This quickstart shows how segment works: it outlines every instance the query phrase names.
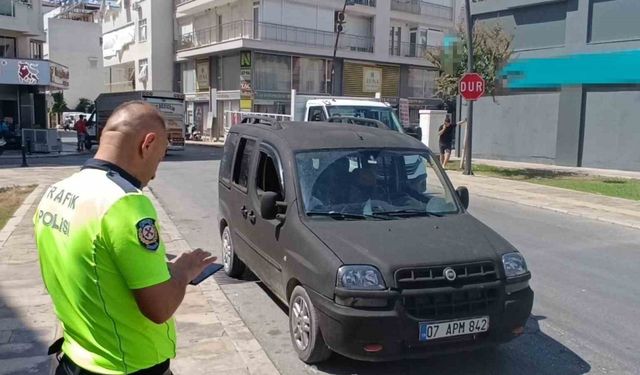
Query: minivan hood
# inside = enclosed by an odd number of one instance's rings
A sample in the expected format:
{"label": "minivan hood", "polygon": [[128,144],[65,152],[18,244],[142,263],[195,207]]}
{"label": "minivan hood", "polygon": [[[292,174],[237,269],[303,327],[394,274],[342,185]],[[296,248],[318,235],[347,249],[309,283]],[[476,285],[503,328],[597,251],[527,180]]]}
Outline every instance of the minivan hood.
{"label": "minivan hood", "polygon": [[489,260],[498,263],[502,254],[513,251],[513,246],[489,228],[467,213],[440,217],[418,217],[393,220],[371,220],[343,221],[324,219],[306,221],[306,226],[339,257],[344,264],[368,264],[378,267],[387,281],[398,268],[416,266],[450,264]]}

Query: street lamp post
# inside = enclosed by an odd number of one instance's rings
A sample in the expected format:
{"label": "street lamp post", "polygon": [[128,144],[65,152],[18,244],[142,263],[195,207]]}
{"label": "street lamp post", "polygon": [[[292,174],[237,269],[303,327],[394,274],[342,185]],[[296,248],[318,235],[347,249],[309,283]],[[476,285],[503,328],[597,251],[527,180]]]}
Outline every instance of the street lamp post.
{"label": "street lamp post", "polygon": [[[337,50],[338,46],[340,33],[342,32],[342,21],[336,26],[336,36],[333,53],[331,72],[331,83],[332,89],[331,91],[332,95],[336,95],[335,88],[336,84],[335,83],[335,70]],[[342,10],[340,14],[344,15],[347,5],[352,5],[352,0],[345,0]]]}
{"label": "street lamp post", "polygon": [[[467,132],[466,138],[468,142],[465,146],[465,155],[466,161],[463,175],[473,175],[471,158],[472,160],[472,134],[473,112],[473,101],[467,101]],[[473,52],[472,31],[473,27],[470,8],[470,0],[465,0],[466,26],[468,59],[467,70],[468,74],[473,72]]]}

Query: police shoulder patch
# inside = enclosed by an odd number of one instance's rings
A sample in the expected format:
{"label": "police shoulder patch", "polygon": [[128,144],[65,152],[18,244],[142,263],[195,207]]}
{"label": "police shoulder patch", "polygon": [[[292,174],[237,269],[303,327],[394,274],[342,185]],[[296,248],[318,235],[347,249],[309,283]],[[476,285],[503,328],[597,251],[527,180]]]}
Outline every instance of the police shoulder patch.
{"label": "police shoulder patch", "polygon": [[137,233],[139,242],[147,249],[153,251],[157,250],[159,246],[159,234],[157,228],[155,224],[155,220],[151,218],[146,218],[139,221],[136,225]]}

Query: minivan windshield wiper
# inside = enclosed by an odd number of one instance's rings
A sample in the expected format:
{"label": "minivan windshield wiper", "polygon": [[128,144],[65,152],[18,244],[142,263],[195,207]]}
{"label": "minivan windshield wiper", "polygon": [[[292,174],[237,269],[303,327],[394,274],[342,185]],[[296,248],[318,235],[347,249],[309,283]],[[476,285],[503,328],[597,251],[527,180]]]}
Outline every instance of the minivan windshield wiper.
{"label": "minivan windshield wiper", "polygon": [[441,217],[444,215],[437,213],[425,211],[424,209],[400,209],[402,210],[384,211],[377,211],[373,214],[392,216],[430,216]]}
{"label": "minivan windshield wiper", "polygon": [[360,220],[364,220],[368,218],[372,218],[384,220],[390,220],[390,217],[378,214],[377,212],[372,214],[363,214],[347,213],[343,213],[335,211],[310,211],[306,213],[309,216],[327,216],[337,220],[351,219]]}

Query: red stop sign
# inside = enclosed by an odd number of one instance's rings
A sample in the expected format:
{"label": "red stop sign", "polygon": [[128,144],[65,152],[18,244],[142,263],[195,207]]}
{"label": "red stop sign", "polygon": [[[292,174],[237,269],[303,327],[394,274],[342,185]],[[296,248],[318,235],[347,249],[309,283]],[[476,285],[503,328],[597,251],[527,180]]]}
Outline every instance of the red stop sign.
{"label": "red stop sign", "polygon": [[465,73],[459,82],[459,92],[465,100],[473,101],[478,99],[484,94],[485,88],[485,82],[483,78],[479,74],[475,73]]}

